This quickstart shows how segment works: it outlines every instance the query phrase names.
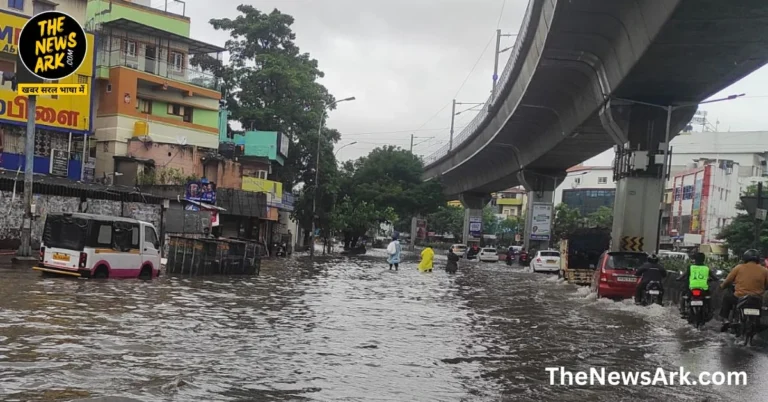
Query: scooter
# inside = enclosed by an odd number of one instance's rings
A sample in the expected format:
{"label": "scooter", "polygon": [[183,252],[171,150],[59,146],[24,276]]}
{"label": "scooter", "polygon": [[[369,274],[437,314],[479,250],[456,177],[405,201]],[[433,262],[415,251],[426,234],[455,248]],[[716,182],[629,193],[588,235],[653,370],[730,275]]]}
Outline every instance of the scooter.
{"label": "scooter", "polygon": [[760,325],[761,318],[764,308],[762,305],[762,298],[758,296],[750,295],[739,298],[736,308],[731,311],[730,324],[730,330],[737,338],[744,337],[744,346],[750,346],[754,337],[761,330]]}
{"label": "scooter", "polygon": [[646,306],[654,304],[662,305],[662,301],[663,289],[661,283],[657,281],[650,281],[646,286],[643,296],[642,305]]}
{"label": "scooter", "polygon": [[525,267],[527,267],[530,265],[531,259],[528,253],[526,252],[521,252],[518,259],[519,264]]}
{"label": "scooter", "polygon": [[700,289],[694,289],[690,291],[690,295],[684,295],[683,298],[686,308],[686,313],[688,322],[698,329],[702,328],[708,321],[712,319],[711,298],[708,292]]}
{"label": "scooter", "polygon": [[277,250],[275,255],[278,257],[286,257],[287,255],[287,245],[285,243],[278,245],[276,244],[275,246],[276,250]]}

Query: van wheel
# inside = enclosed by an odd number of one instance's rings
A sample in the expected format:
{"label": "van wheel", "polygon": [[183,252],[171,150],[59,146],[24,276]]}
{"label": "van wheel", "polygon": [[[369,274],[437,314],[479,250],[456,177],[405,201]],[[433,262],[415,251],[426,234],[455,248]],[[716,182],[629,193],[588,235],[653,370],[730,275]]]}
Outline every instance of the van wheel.
{"label": "van wheel", "polygon": [[107,279],[109,276],[109,272],[107,267],[103,265],[99,265],[96,269],[93,274],[93,278],[98,279]]}
{"label": "van wheel", "polygon": [[138,277],[140,279],[147,280],[151,280],[152,278],[152,268],[149,266],[144,265],[141,269],[140,273]]}

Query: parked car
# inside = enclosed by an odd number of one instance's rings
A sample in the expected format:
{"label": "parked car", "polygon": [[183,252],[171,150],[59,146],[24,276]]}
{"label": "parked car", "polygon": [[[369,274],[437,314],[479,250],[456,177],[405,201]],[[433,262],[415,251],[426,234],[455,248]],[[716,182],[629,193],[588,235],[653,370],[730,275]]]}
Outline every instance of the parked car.
{"label": "parked car", "polygon": [[591,287],[593,292],[597,293],[598,297],[602,297],[616,299],[626,299],[634,297],[637,283],[639,279],[635,275],[635,270],[647,261],[647,254],[643,252],[606,252],[600,258],[597,267],[594,272]]}
{"label": "parked car", "polygon": [[497,249],[495,248],[486,247],[481,249],[478,257],[481,262],[498,262],[499,260]]}
{"label": "parked car", "polygon": [[560,269],[560,252],[553,250],[544,250],[542,251],[538,251],[531,261],[531,265],[533,272],[558,272]]}
{"label": "parked car", "polygon": [[464,258],[467,250],[467,246],[462,244],[452,244],[450,248],[453,252],[461,258]]}

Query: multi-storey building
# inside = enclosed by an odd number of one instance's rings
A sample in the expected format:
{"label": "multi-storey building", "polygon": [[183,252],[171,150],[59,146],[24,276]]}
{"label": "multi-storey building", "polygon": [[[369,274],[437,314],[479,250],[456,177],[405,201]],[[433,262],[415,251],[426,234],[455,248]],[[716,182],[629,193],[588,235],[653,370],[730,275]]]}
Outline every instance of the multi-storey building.
{"label": "multi-storey building", "polygon": [[[191,58],[204,55],[218,57],[223,48],[190,38],[190,18],[151,7],[149,0],[92,0],[88,2],[86,27],[99,33],[96,48],[96,84],[95,88],[97,103],[95,123],[96,155],[96,177],[108,176],[115,171],[115,157],[125,157],[129,152],[129,139],[136,138],[145,143],[190,146],[213,152],[218,148],[219,134],[220,83],[217,78],[190,65]],[[175,158],[173,152],[168,152],[164,158],[154,161],[161,166]]]}
{"label": "multi-storey building", "polygon": [[[95,93],[93,88],[94,64],[94,35],[87,33],[88,47],[83,65],[72,75],[58,82],[62,84],[85,84],[89,86],[90,96],[37,95],[37,106],[33,169],[35,173],[65,177],[74,180],[81,180],[86,172],[84,161],[93,156],[86,141],[93,132],[93,108]],[[44,11],[55,10],[65,12],[82,23],[85,18],[86,0],[33,1],[27,0],[10,0],[0,9],[0,71],[9,77],[25,67],[17,62],[18,38],[21,30],[31,16]],[[14,91],[10,80],[3,80],[0,84],[0,168],[17,171],[23,170],[25,162],[25,129],[27,118],[27,97],[18,94]]]}

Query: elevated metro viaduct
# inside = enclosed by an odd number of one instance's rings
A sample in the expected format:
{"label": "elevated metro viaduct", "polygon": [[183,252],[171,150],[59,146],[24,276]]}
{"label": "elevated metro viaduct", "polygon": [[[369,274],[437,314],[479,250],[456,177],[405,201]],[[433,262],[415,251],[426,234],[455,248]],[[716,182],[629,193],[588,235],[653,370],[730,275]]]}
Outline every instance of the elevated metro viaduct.
{"label": "elevated metro viaduct", "polygon": [[[457,196],[466,208],[465,241],[470,217],[480,215],[492,192],[523,184],[529,196],[526,230],[526,246],[531,228],[531,208],[534,202],[552,202],[554,189],[568,168],[615,146],[619,155],[614,172],[617,180],[612,249],[618,250],[625,235],[643,240],[642,252],[657,249],[660,206],[665,173],[662,168],[669,130],[672,137],[689,122],[699,103],[762,66],[768,61],[768,2],[760,0],[729,2],[714,0],[531,0],[512,55],[508,64],[509,76],[499,82],[496,93],[472,124],[473,130],[461,141],[426,158],[425,180],[440,176],[448,195]],[[667,111],[662,107],[675,106],[667,128]],[[529,246],[548,247],[548,241]]]}

